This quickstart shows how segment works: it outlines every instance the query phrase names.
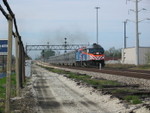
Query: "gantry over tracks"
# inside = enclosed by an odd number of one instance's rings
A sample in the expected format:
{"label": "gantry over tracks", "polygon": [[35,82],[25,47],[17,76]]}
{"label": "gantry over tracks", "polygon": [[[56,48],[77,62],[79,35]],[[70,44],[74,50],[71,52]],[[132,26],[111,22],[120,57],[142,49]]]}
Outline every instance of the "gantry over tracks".
{"label": "gantry over tracks", "polygon": [[54,50],[75,50],[79,48],[88,46],[88,44],[74,44],[60,45],[52,45],[46,44],[48,45],[26,45],[26,52],[28,52],[32,50],[36,50],[34,51],[39,50],[45,50],[49,49]]}

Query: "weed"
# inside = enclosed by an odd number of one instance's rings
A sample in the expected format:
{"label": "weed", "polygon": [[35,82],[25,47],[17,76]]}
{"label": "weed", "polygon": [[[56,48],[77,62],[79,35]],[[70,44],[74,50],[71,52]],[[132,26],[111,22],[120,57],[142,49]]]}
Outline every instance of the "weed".
{"label": "weed", "polygon": [[135,68],[132,69],[139,70],[150,70],[150,65],[141,65]]}
{"label": "weed", "polygon": [[110,68],[119,69],[127,69],[135,67],[135,65],[123,64],[108,64],[104,67],[106,68]]}
{"label": "weed", "polygon": [[125,96],[124,99],[132,104],[139,104],[143,102],[141,101],[139,96],[131,95],[127,95],[129,96]]}
{"label": "weed", "polygon": [[110,92],[113,93],[132,93],[137,91],[139,90],[126,88],[121,88],[119,89],[114,89]]}
{"label": "weed", "polygon": [[[0,80],[0,99],[5,99],[6,93],[6,77],[2,78]],[[11,95],[12,97],[16,96],[16,91],[15,93],[16,89],[15,91],[16,81],[16,77],[14,73],[12,76],[11,74]],[[4,103],[1,103],[0,101],[0,113],[3,113],[4,111]]]}
{"label": "weed", "polygon": [[0,107],[0,113],[4,113],[4,108]]}

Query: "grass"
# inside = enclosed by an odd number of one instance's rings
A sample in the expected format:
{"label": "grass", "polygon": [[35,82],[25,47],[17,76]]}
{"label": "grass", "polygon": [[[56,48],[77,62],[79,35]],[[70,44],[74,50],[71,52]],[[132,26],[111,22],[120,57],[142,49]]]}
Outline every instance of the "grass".
{"label": "grass", "polygon": [[107,64],[106,63],[105,68],[109,68],[113,69],[111,68],[116,69],[129,69],[142,70],[150,70],[150,64],[148,65],[141,65],[137,66],[129,64]]}
{"label": "grass", "polygon": [[[4,113],[4,108],[1,108],[0,106],[0,113]],[[1,107],[1,103],[0,105]]]}
{"label": "grass", "polygon": [[138,104],[142,103],[142,102],[139,96],[131,95],[127,95],[129,96],[125,96],[124,99],[129,102],[133,104]]}
{"label": "grass", "polygon": [[63,70],[56,69],[48,67],[40,66],[52,72],[60,74],[66,74],[67,72]]}
{"label": "grass", "polygon": [[134,68],[131,69],[140,70],[150,70],[150,65],[142,65],[138,66]]}
{"label": "grass", "polygon": [[123,88],[119,88],[121,89],[115,89],[110,92],[113,93],[131,93],[139,91],[136,89]]}
{"label": "grass", "polygon": [[[6,77],[2,78],[0,80],[0,99],[3,99],[4,100],[6,96]],[[16,96],[16,91],[15,93],[16,89],[15,91],[16,81],[16,77],[14,73],[11,77],[11,95],[12,97]],[[4,111],[4,103],[1,103],[0,101],[0,113],[3,113]]]}
{"label": "grass", "polygon": [[120,69],[128,69],[136,67],[135,65],[125,64],[107,64],[106,63],[105,68],[109,68]]}

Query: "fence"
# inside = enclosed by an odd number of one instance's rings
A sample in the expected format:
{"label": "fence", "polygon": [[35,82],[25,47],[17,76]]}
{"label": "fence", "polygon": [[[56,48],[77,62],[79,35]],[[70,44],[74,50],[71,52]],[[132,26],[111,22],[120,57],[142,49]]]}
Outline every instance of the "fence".
{"label": "fence", "polygon": [[[15,39],[15,63],[16,61],[15,65],[16,79],[16,92],[17,96],[19,96],[20,88],[22,88],[25,81],[25,58],[26,54],[24,48],[24,46],[22,42],[21,37],[19,33],[16,20],[15,15],[11,9],[7,1],[8,0],[3,0],[3,3],[6,8],[7,8],[8,14],[6,12],[0,4],[0,10],[7,20],[8,22],[8,47],[7,60],[7,64],[6,75],[7,73],[6,80],[6,94],[5,107],[5,111],[6,113],[10,113],[10,102],[11,92],[10,94],[11,86],[11,80],[12,66],[11,61],[12,63],[12,49],[13,43],[12,45],[13,36]],[[14,32],[13,30],[13,26],[15,30]]]}

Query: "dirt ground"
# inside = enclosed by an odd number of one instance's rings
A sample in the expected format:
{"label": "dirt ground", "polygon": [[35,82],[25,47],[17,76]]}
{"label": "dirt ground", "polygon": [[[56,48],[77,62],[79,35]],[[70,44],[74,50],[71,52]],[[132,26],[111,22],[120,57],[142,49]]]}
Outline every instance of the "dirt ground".
{"label": "dirt ground", "polygon": [[[119,99],[115,98],[110,95],[104,95],[100,93],[102,92],[97,91],[90,87],[82,85],[79,85],[75,82],[61,75],[54,73],[48,71],[38,66],[34,65],[32,71],[33,73],[31,81],[27,84],[27,88],[25,88],[22,98],[18,98],[11,100],[13,101],[15,106],[13,106],[14,112],[15,113],[149,113],[149,111],[147,111],[143,108],[139,110],[136,110],[138,106],[130,106],[121,102]],[[18,104],[18,111],[16,106]],[[19,109],[20,105],[22,109]]]}

